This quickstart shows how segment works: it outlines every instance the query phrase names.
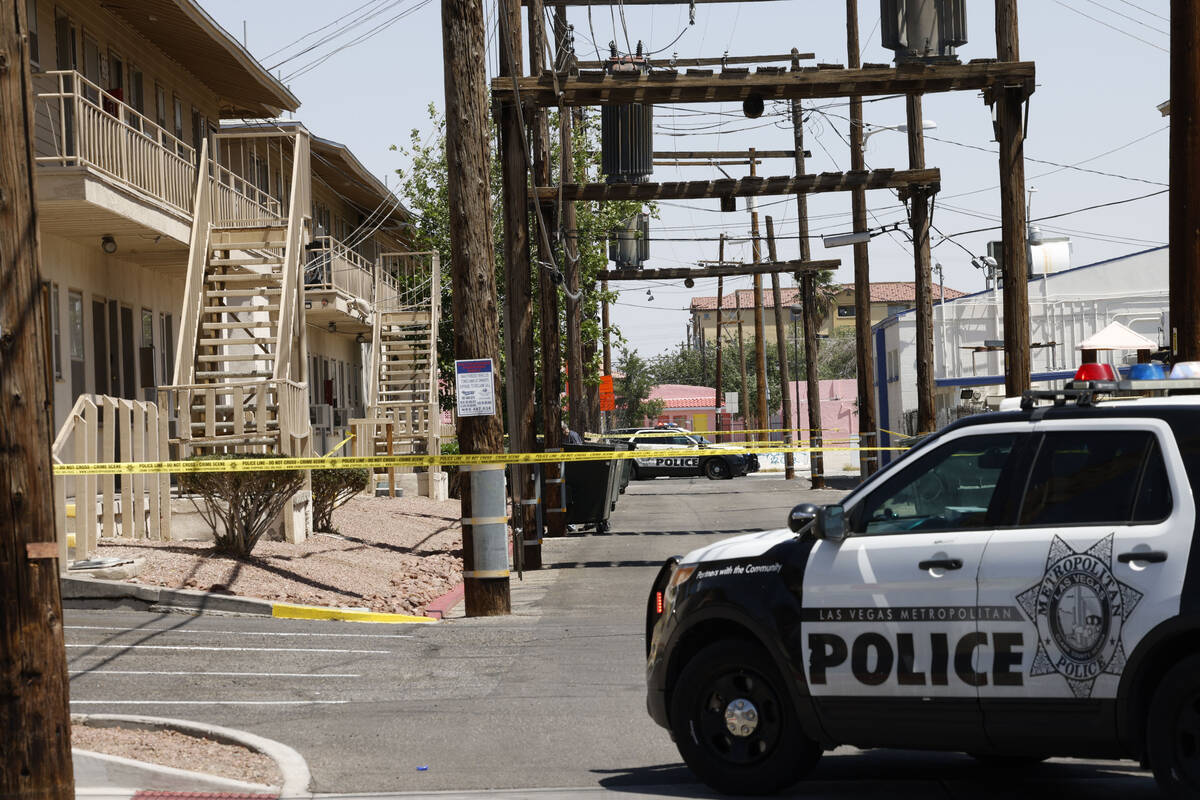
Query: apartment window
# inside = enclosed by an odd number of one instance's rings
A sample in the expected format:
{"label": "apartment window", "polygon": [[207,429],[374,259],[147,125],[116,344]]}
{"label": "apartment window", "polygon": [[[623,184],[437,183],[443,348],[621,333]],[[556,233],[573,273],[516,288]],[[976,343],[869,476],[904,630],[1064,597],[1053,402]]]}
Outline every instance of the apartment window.
{"label": "apartment window", "polygon": [[37,7],[37,0],[26,0],[26,23],[28,31],[29,43],[29,50],[31,66],[35,69],[39,69],[40,61]]}
{"label": "apartment window", "polygon": [[854,305],[839,305],[837,309],[837,316],[840,318],[854,318],[856,315]]}
{"label": "apartment window", "polygon": [[179,141],[184,141],[184,106],[181,100],[176,96],[173,99],[173,129],[174,135]]}
{"label": "apartment window", "polygon": [[117,54],[110,50],[108,60],[108,68],[109,66],[107,85],[107,91],[119,100],[126,101],[125,90],[125,67],[123,59]]}
{"label": "apartment window", "polygon": [[163,87],[156,83],[155,86],[155,100],[156,104],[155,113],[155,121],[159,128],[166,132],[167,128],[168,112],[166,98],[166,93]]}
{"label": "apartment window", "polygon": [[[102,61],[101,52],[96,41],[85,34],[83,49],[83,71],[85,78],[93,84],[102,85]],[[99,98],[96,90],[89,85],[85,85],[84,93],[93,103],[99,103]]]}
{"label": "apartment window", "polygon": [[129,83],[127,103],[140,114],[145,114],[144,91],[144,76],[141,70],[131,65],[128,70]]}
{"label": "apartment window", "polygon": [[85,342],[84,337],[84,313],[82,293],[77,291],[69,291],[68,296],[68,320],[70,355],[72,375],[72,394],[77,395],[85,392],[84,377]]}
{"label": "apartment window", "polygon": [[63,376],[61,353],[61,321],[59,285],[52,282],[51,287],[50,308],[52,331],[52,340],[54,373],[56,380],[61,380]]}
{"label": "apartment window", "polygon": [[192,135],[192,143],[195,150],[197,160],[200,154],[201,146],[207,132],[208,126],[206,117],[194,107],[191,109]]}
{"label": "apartment window", "polygon": [[60,70],[76,70],[78,65],[77,54],[77,36],[76,29],[67,16],[57,15],[55,19],[55,34],[56,68]]}

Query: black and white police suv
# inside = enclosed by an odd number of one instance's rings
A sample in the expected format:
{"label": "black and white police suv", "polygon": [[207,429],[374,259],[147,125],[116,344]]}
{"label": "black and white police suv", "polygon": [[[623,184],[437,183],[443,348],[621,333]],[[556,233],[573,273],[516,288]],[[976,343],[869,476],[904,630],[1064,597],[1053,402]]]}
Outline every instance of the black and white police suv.
{"label": "black and white police suv", "polygon": [[[714,445],[702,436],[674,426],[662,426],[655,428],[627,428],[610,431],[607,435],[610,441],[623,441],[631,443],[636,451],[646,451],[645,455],[635,458],[631,467],[631,480],[637,480],[661,477],[688,477],[703,476],[713,480],[735,478],[759,471],[758,456],[751,454],[723,453],[721,445]],[[696,455],[678,456],[656,456],[654,450],[679,450],[685,448],[694,450]]]}
{"label": "black and white police suv", "polygon": [[[1053,756],[1137,759],[1148,765],[1169,797],[1200,797],[1200,550],[1195,488],[1200,484],[1200,395],[1124,399],[1096,394],[1117,389],[1117,384],[1071,384],[1050,406],[1034,392],[996,412],[967,418],[922,441],[833,506],[798,505],[789,516],[789,528],[736,537],[666,561],[650,592],[647,623],[648,710],[655,721],[670,730],[686,763],[704,782],[725,793],[763,794],[787,787],[808,773],[824,750],[843,745],[961,751],[989,760],[1034,761]],[[1121,383],[1120,388],[1163,389],[1168,381]]]}

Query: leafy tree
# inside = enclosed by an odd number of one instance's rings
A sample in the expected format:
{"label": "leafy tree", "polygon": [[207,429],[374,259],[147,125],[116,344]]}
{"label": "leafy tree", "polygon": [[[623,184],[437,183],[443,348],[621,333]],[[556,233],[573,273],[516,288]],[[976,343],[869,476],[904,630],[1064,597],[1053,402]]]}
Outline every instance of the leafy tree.
{"label": "leafy tree", "polygon": [[660,399],[650,400],[650,394],[656,383],[645,360],[638,355],[637,351],[623,348],[615,369],[623,375],[614,380],[614,389],[619,426],[640,426],[645,418],[656,419],[665,408],[665,402]]}

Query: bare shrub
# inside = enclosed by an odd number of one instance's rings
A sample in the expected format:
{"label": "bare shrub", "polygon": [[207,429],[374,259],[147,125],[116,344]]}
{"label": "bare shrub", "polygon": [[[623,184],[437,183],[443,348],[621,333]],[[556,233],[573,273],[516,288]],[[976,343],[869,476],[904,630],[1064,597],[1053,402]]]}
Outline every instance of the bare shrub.
{"label": "bare shrub", "polygon": [[[183,492],[201,497],[204,502],[199,504],[193,496],[192,503],[213,532],[216,551],[239,557],[249,556],[256,544],[289,501],[304,485],[304,472],[297,470],[194,473],[180,473],[179,484]],[[201,456],[189,460],[214,460],[282,458],[279,454],[222,454],[210,456]]]}
{"label": "bare shrub", "polygon": [[370,480],[370,472],[366,469],[330,469],[326,470],[313,470],[312,476],[313,522],[315,531],[335,532],[332,523],[332,513],[359,493],[365,490]]}

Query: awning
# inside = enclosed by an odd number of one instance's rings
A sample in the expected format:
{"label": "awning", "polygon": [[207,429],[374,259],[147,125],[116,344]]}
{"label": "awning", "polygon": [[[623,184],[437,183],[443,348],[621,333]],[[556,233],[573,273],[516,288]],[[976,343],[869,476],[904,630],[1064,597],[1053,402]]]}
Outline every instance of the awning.
{"label": "awning", "polygon": [[1160,346],[1155,342],[1136,332],[1119,322],[1113,322],[1078,345],[1078,350],[1157,350]]}

